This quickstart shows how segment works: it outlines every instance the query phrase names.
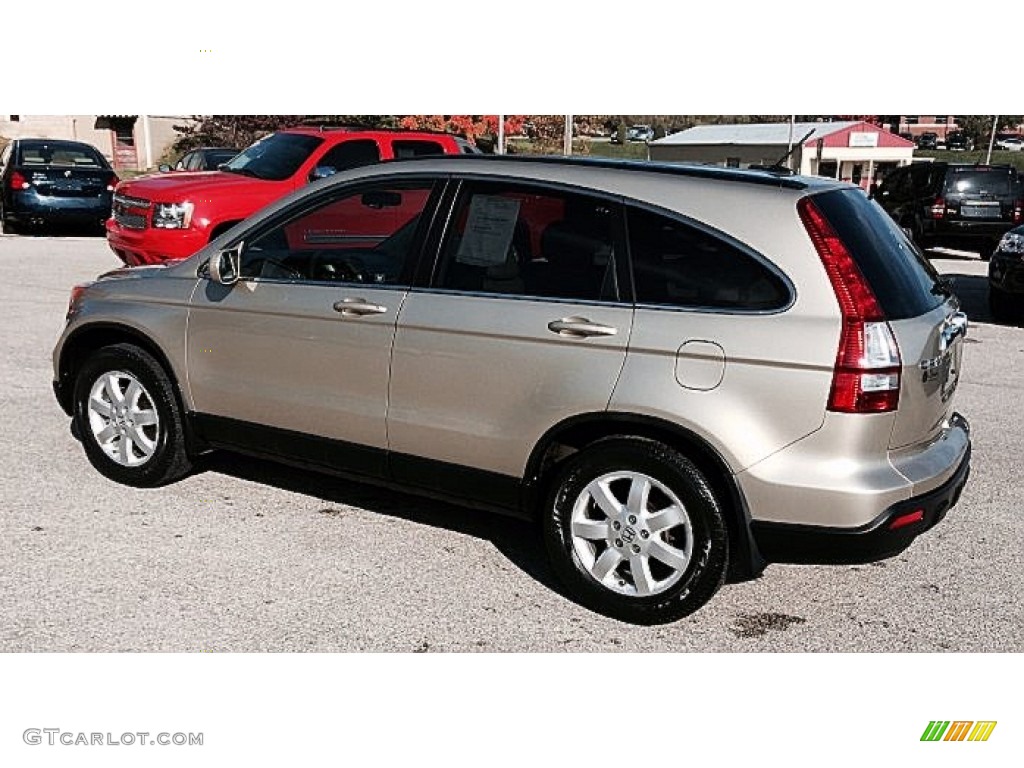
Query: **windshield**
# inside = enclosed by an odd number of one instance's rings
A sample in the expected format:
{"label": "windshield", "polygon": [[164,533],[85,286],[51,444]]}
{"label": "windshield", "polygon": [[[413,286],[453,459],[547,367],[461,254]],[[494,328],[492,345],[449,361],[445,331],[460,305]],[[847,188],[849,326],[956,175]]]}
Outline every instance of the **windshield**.
{"label": "windshield", "polygon": [[280,181],[293,175],[323,141],[319,136],[289,133],[275,133],[256,142],[224,165],[223,170],[262,179]]}

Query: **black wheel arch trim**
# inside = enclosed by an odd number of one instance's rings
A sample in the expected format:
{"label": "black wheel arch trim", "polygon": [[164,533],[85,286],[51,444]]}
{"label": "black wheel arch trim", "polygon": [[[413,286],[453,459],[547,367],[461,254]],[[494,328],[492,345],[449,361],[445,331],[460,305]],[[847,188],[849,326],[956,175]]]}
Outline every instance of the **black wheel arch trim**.
{"label": "black wheel arch trim", "polygon": [[614,435],[644,437],[663,441],[682,452],[708,475],[714,490],[722,495],[723,509],[729,531],[731,552],[730,581],[740,581],[758,577],[767,565],[767,561],[761,554],[751,531],[751,513],[745,497],[724,457],[712,444],[696,433],[678,424],[658,417],[617,411],[602,411],[576,415],[565,419],[548,429],[536,444],[527,462],[523,480],[522,505],[524,511],[535,509],[544,496],[546,478],[550,476],[549,452],[554,445],[565,444],[563,438],[570,436],[581,440],[583,445]]}
{"label": "black wheel arch trim", "polygon": [[[83,339],[92,336],[98,337],[96,344],[87,344],[86,348],[95,349],[117,343],[133,343],[153,356],[166,372],[183,415],[189,411],[176,370],[161,346],[146,332],[133,326],[109,321],[97,321],[83,324],[71,332],[62,343],[57,369],[57,377],[53,383],[54,393],[61,408],[70,417],[73,413],[74,375],[84,358],[81,353],[83,348]],[[186,439],[190,448],[201,449],[187,419],[185,419]]]}

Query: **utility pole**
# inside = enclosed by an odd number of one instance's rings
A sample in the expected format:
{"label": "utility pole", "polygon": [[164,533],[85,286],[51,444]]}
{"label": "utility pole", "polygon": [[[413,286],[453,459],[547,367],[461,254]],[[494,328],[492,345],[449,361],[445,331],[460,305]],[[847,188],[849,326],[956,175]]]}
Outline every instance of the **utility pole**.
{"label": "utility pole", "polygon": [[793,167],[793,163],[788,159],[793,157],[793,132],[796,128],[796,115],[790,115],[789,120],[789,140],[786,144],[786,164],[791,168]]}
{"label": "utility pole", "polygon": [[999,115],[995,115],[993,120],[986,160],[986,165],[990,164],[997,128]]}
{"label": "utility pole", "polygon": [[496,154],[500,155],[504,154],[504,115],[498,115],[498,126]]}
{"label": "utility pole", "polygon": [[565,115],[565,124],[563,150],[564,155],[569,156],[572,154],[572,139],[573,119],[573,115]]}
{"label": "utility pole", "polygon": [[142,115],[143,129],[143,133],[145,145],[145,169],[147,170],[153,167],[154,163],[152,141],[150,119],[150,115]]}

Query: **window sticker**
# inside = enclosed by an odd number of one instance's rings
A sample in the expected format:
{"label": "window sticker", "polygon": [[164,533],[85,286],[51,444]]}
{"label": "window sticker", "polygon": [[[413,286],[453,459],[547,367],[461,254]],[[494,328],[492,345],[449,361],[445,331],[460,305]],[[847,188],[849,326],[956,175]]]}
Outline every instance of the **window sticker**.
{"label": "window sticker", "polygon": [[520,207],[520,201],[499,196],[476,195],[472,198],[464,234],[456,255],[456,262],[478,266],[491,266],[505,263],[513,237]]}

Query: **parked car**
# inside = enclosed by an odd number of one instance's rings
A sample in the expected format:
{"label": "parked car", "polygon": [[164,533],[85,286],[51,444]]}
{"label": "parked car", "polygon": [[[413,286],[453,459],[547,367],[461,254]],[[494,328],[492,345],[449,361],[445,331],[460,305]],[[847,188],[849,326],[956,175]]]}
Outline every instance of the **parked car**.
{"label": "parked car", "polygon": [[995,144],[997,148],[1006,151],[1021,151],[1022,147],[1024,147],[1024,137],[1017,135],[1007,135],[1001,138],[997,138]]}
{"label": "parked car", "polygon": [[831,180],[683,165],[462,155],[369,166],[338,174],[266,208],[179,263],[115,271],[73,291],[66,326],[54,350],[54,390],[95,469],[115,481],[153,487],[182,478],[198,455],[213,448],[241,451],[448,498],[462,504],[540,519],[552,567],[579,601],[609,615],[641,623],[672,621],[709,601],[726,577],[756,577],[768,562],[859,562],[892,556],[937,523],[958,500],[970,467],[968,423],[952,409],[967,322],[954,295],[892,221],[856,187]]}
{"label": "parked car", "polygon": [[1024,318],[1024,225],[1006,233],[1001,239],[990,260],[988,276],[989,284],[989,302],[990,310],[994,318],[1002,322],[1019,321]]}
{"label": "parked car", "polygon": [[915,164],[899,168],[889,173],[872,193],[881,205],[920,247],[962,247],[979,251],[983,259],[988,258],[1005,232],[1024,221],[1024,193],[1015,168],[1004,165],[971,165],[937,162]]}
{"label": "parked car", "polygon": [[924,150],[934,150],[938,148],[938,135],[934,132],[924,132],[917,137],[917,148]]}
{"label": "parked car", "polygon": [[0,155],[0,221],[6,233],[57,225],[101,228],[111,212],[112,196],[119,179],[105,158],[96,148],[83,142],[49,139],[19,138],[11,141]]}
{"label": "parked car", "polygon": [[[179,159],[172,169],[176,171],[210,171],[217,170],[221,164],[226,163],[239,154],[240,150],[236,148],[222,147],[201,147],[188,152]],[[172,170],[171,165],[161,165],[158,169],[162,172],[168,172]]]}
{"label": "parked car", "polygon": [[473,151],[468,142],[451,134],[342,128],[301,127],[276,132],[254,143],[214,172],[157,174],[122,182],[114,198],[113,215],[106,225],[108,242],[115,254],[127,265],[153,264],[187,257],[265,205],[316,180],[343,170],[392,159]]}
{"label": "parked car", "polygon": [[972,151],[975,147],[974,140],[967,134],[961,131],[952,131],[946,135],[945,145],[946,149],[953,151]]}
{"label": "parked car", "polygon": [[629,127],[627,131],[627,140],[635,142],[651,142],[654,138],[654,128],[648,125],[638,124]]}

